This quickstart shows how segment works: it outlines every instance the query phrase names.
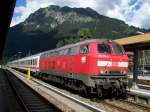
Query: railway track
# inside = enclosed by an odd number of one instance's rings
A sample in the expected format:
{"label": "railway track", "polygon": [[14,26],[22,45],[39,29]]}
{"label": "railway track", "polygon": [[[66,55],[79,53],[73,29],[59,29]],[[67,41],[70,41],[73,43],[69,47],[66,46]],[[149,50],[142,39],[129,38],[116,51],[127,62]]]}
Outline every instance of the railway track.
{"label": "railway track", "polygon": [[[128,109],[124,108],[120,106],[114,105],[113,103],[106,101],[101,101],[103,102],[98,102],[96,103],[100,103],[112,109],[113,111],[114,112],[114,110],[120,112],[133,112]],[[84,104],[85,100],[79,101],[82,99],[79,100],[73,97],[70,97],[70,93],[69,96],[67,95],[64,96],[70,98],[73,100],[78,103],[82,105],[85,105],[85,107],[90,108],[92,108],[90,109],[94,112],[97,112],[98,110],[94,108],[93,110],[93,106],[87,105],[85,102]],[[38,80],[34,80],[36,83],[41,84]],[[50,86],[45,85],[45,87],[49,88],[50,90],[51,88],[48,87]],[[64,95],[61,91],[60,93]],[[98,107],[101,108],[101,106]],[[56,89],[56,91],[57,91],[57,90]],[[83,97],[83,99],[84,99],[84,98]],[[82,101],[83,101],[83,102],[82,103]],[[106,111],[107,111],[107,110],[106,109]]]}
{"label": "railway track", "polygon": [[139,108],[140,108],[148,112],[150,112],[150,107],[140,104],[130,101],[126,100],[118,100],[121,102],[130,106],[132,105],[132,107]]}
{"label": "railway track", "polygon": [[[64,109],[64,108],[61,104],[61,107],[63,107],[62,111],[72,112],[73,111],[77,111],[81,112],[79,111],[83,112],[81,111],[86,112],[106,112],[102,110],[102,109],[94,107],[95,106],[89,105],[89,104],[82,101],[73,97],[62,92],[51,86],[44,83],[40,83],[42,82],[37,80],[37,79],[33,79],[33,78],[31,79],[33,84],[31,88],[35,90],[40,92],[41,94],[41,96],[46,97],[44,96],[49,97],[50,95],[49,96],[47,95],[48,93],[52,93],[53,96],[57,96],[57,99],[58,97],[61,102],[63,98],[63,101],[67,101],[67,103],[71,108],[67,110],[68,109]],[[26,76],[21,76],[20,78],[21,78],[25,77],[23,78],[26,79]],[[46,90],[47,93],[45,93],[44,89],[45,90]],[[48,101],[48,98],[47,99]]]}
{"label": "railway track", "polygon": [[6,71],[6,74],[8,78],[9,82],[11,85],[16,94],[20,101],[22,105],[23,108],[24,106],[24,111],[27,112],[61,112],[61,111],[51,104],[49,103],[40,96],[30,88],[22,82],[16,77],[10,73],[11,72]]}
{"label": "railway track", "polygon": [[126,108],[124,108],[120,106],[116,105],[111,102],[105,101],[100,102],[104,105],[109,106],[109,108],[111,108],[115,110],[115,111],[122,112],[133,112],[131,111]]}
{"label": "railway track", "polygon": [[150,90],[150,86],[148,85],[138,84],[138,87],[142,89]]}
{"label": "railway track", "polygon": [[[95,103],[101,103],[101,104],[106,106],[107,108],[111,108],[112,110],[112,112],[150,112],[150,107],[148,107],[135,103],[124,100],[123,100],[117,99],[119,100],[111,100],[113,101],[107,100],[102,100],[104,101],[98,100],[93,103],[97,102]],[[33,79],[36,83],[41,84],[41,81],[39,81],[35,79]],[[46,86],[48,88],[50,87],[47,85],[43,85]],[[85,99],[84,97],[82,101],[85,101]],[[122,103],[122,105],[119,104]],[[95,104],[93,105],[98,105],[96,104]],[[98,107],[101,108],[101,106]],[[103,110],[105,110],[104,108]],[[123,105],[124,104],[126,105]]]}
{"label": "railway track", "polygon": [[21,105],[20,106],[19,100],[16,96],[16,95],[11,87],[11,85],[10,85],[6,75],[5,74],[4,70],[0,69],[0,112],[10,112],[8,111],[15,112],[25,112],[22,110],[24,110]]}
{"label": "railway track", "polygon": [[[141,106],[138,104],[122,100],[123,101],[119,100],[93,100],[79,96],[79,95],[71,93],[65,90],[55,87],[52,88],[57,89],[62,93],[68,94],[66,95],[69,96],[70,98],[70,96],[77,100],[76,102],[79,103],[81,102],[77,102],[78,100],[85,103],[86,104],[92,105],[91,107],[96,107],[96,109],[99,108],[105,111],[112,112],[149,112],[149,107]],[[32,78],[32,82],[33,80],[34,82],[39,84],[49,89],[51,89],[49,85],[49,84],[46,83],[34,78]],[[21,73],[24,77],[26,77],[25,75]],[[85,107],[88,108],[89,108],[89,107]],[[95,111],[94,109],[93,111]]]}
{"label": "railway track", "polygon": [[115,108],[121,111],[122,112],[149,112],[150,110],[150,108],[145,106],[140,105],[132,102],[130,102],[126,100],[122,100],[118,99],[120,100],[110,100],[112,101],[107,100],[102,102],[107,105],[112,106],[112,108]]}

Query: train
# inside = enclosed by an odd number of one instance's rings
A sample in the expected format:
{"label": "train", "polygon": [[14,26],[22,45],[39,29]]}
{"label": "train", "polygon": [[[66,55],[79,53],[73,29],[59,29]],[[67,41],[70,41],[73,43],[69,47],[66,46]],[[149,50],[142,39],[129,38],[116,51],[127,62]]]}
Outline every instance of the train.
{"label": "train", "polygon": [[100,39],[90,39],[86,40],[71,44],[58,48],[51,50],[46,51],[19,59],[8,62],[7,65],[12,68],[27,71],[27,70],[29,66],[34,75],[35,76],[52,81],[53,82],[58,83],[62,85],[73,89],[86,94],[89,93],[94,93],[98,95],[98,97],[102,97],[106,95],[107,94],[121,94],[126,92],[127,85],[128,83],[127,77],[128,71],[128,57],[125,52],[122,46],[117,43],[113,41],[108,40],[103,41]]}

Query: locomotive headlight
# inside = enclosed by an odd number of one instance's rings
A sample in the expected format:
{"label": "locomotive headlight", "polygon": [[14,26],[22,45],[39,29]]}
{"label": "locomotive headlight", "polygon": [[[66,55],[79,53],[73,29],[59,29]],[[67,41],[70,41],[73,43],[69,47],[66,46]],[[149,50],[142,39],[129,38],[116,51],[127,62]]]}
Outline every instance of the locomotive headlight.
{"label": "locomotive headlight", "polygon": [[105,70],[100,70],[100,74],[104,74],[105,72]]}
{"label": "locomotive headlight", "polygon": [[123,74],[127,74],[127,71],[125,70],[124,69]]}
{"label": "locomotive headlight", "polygon": [[128,72],[125,70],[121,70],[121,72],[120,70],[121,74],[126,74]]}
{"label": "locomotive headlight", "polygon": [[109,74],[110,73],[109,70],[105,70],[105,74]]}
{"label": "locomotive headlight", "polygon": [[100,70],[100,74],[109,74],[110,73],[109,70]]}

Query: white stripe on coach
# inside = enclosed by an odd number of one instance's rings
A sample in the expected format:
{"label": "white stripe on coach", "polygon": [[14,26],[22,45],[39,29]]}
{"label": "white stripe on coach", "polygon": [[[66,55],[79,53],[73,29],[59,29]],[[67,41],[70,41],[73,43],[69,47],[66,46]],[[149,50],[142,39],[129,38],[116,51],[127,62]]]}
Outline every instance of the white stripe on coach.
{"label": "white stripe on coach", "polygon": [[112,61],[97,61],[97,66],[112,66]]}

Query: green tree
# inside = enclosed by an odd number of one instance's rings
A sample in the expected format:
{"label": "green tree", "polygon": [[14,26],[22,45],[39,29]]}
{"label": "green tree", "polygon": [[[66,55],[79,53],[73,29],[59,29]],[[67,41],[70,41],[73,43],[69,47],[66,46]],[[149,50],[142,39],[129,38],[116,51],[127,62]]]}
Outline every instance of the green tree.
{"label": "green tree", "polygon": [[83,37],[88,37],[92,36],[92,31],[91,33],[90,29],[86,28],[83,28],[78,31],[78,36]]}
{"label": "green tree", "polygon": [[64,41],[62,40],[58,42],[56,46],[58,48],[63,46],[64,45]]}

